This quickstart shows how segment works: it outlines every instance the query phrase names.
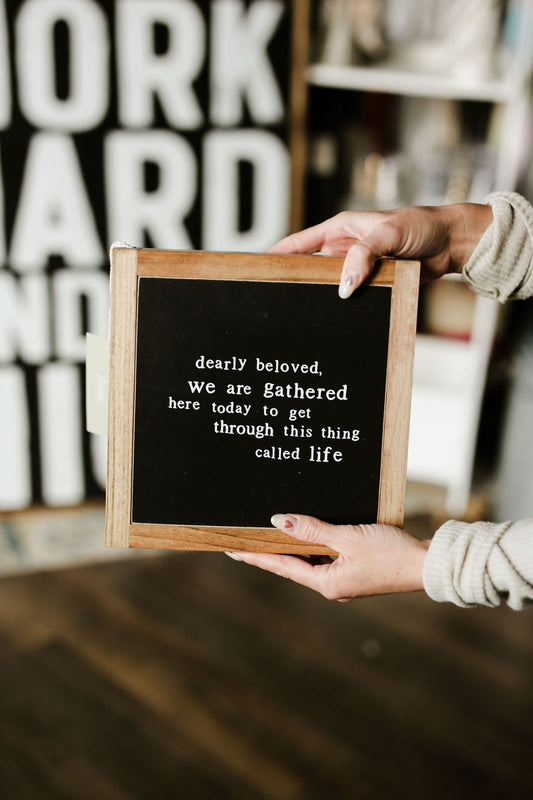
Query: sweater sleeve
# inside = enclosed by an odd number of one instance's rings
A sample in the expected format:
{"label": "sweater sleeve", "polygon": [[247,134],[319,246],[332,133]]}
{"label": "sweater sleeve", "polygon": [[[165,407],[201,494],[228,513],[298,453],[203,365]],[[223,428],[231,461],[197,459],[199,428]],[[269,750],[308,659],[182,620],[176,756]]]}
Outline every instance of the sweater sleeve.
{"label": "sweater sleeve", "polygon": [[512,192],[496,192],[488,196],[487,203],[491,205],[494,220],[485,232],[469,260],[463,268],[463,276],[467,284],[479,294],[497,299],[502,303],[510,299],[524,299],[533,295],[533,208],[528,201],[520,195]]}
{"label": "sweater sleeve", "polygon": [[497,523],[479,522],[468,524],[452,520],[444,524],[436,533],[430,545],[426,558],[423,577],[425,590],[432,599],[439,602],[449,601],[459,606],[466,607],[481,605],[496,606],[503,602],[513,609],[520,610],[533,602],[533,518],[513,523]]}
{"label": "sweater sleeve", "polygon": [[[448,601],[463,607],[481,605],[496,606],[503,602],[517,611],[533,602],[533,519],[510,523],[477,522],[472,524],[452,520],[444,524],[436,533],[429,547],[424,568],[424,588],[431,598],[440,602]],[[493,222],[487,229],[463,270],[463,277],[475,292],[503,302],[512,299],[523,299],[533,296],[533,207],[520,195],[510,192],[494,192],[487,199],[493,210]]]}

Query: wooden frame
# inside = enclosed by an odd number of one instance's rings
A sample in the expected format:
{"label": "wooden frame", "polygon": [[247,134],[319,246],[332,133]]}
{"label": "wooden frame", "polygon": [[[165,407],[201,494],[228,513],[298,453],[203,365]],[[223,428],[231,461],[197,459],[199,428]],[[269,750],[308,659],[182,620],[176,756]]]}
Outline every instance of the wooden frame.
{"label": "wooden frame", "polygon": [[[197,550],[241,550],[312,554],[330,552],[327,547],[298,542],[275,528],[214,527],[132,523],[132,482],[134,449],[133,444],[135,405],[137,302],[139,278],[147,277],[303,283],[338,284],[343,259],[318,256],[251,255],[240,253],[206,253],[151,250],[117,246],[112,249],[111,278],[110,362],[108,433],[108,489],[106,499],[106,545],[117,547],[154,548]],[[392,287],[391,304],[377,521],[400,526],[403,522],[413,360],[418,299],[419,263],[384,258],[369,283],[374,286]]]}

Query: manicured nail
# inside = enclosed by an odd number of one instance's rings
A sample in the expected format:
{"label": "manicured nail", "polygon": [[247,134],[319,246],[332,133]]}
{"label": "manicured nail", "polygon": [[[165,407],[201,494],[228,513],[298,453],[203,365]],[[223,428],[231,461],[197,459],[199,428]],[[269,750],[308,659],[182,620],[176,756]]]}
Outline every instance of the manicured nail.
{"label": "manicured nail", "polygon": [[343,299],[347,299],[352,293],[358,284],[359,281],[357,273],[348,273],[343,279],[339,287],[339,296]]}
{"label": "manicured nail", "polygon": [[284,514],[276,514],[272,516],[271,521],[272,525],[283,531],[289,532],[294,531],[298,523],[298,519],[292,515]]}
{"label": "manicured nail", "polygon": [[226,555],[233,560],[241,562],[242,560],[242,558],[238,555],[234,553],[230,552],[225,552]]}

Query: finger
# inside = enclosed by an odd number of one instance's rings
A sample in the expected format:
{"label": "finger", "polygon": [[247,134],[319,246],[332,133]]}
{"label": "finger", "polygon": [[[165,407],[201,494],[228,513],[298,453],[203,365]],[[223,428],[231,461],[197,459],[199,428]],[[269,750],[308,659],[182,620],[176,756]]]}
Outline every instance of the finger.
{"label": "finger", "polygon": [[332,565],[314,566],[293,556],[245,552],[226,553],[234,559],[262,569],[276,575],[293,581],[303,586],[322,593],[323,589],[325,573]]}
{"label": "finger", "polygon": [[311,254],[320,251],[326,240],[326,235],[327,231],[325,223],[321,223],[285,237],[266,252],[273,254]]}
{"label": "finger", "polygon": [[396,254],[401,244],[400,236],[396,226],[387,221],[378,225],[364,238],[354,243],[347,252],[343,266],[339,288],[339,295],[342,299],[346,299],[369,277],[373,270],[377,259],[386,255]]}
{"label": "finger", "polygon": [[313,544],[324,545],[340,553],[346,540],[346,531],[344,527],[330,524],[313,517],[304,515],[288,514],[276,514],[271,518],[271,522],[274,526],[293,537],[302,541]]}
{"label": "finger", "polygon": [[339,295],[342,299],[346,299],[366,280],[373,270],[377,257],[364,242],[358,242],[350,247],[347,253],[343,266],[339,287]]}

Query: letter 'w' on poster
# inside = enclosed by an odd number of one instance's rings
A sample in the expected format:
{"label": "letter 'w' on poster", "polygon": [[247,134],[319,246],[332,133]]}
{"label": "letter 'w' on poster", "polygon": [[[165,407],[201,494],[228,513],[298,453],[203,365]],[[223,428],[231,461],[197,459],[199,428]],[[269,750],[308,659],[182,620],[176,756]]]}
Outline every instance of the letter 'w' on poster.
{"label": "letter 'w' on poster", "polygon": [[419,263],[384,258],[369,281],[346,301],[337,296],[343,259],[330,257],[158,250],[113,247],[111,257],[111,294],[106,541],[109,546],[198,550],[241,550],[288,553],[329,553],[327,547],[297,541],[269,525],[271,515],[281,511],[308,514],[332,523],[374,523],[403,524],[412,373],[418,299]]}

